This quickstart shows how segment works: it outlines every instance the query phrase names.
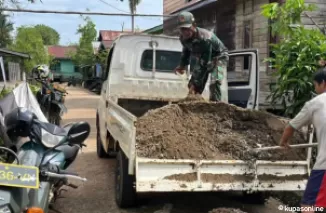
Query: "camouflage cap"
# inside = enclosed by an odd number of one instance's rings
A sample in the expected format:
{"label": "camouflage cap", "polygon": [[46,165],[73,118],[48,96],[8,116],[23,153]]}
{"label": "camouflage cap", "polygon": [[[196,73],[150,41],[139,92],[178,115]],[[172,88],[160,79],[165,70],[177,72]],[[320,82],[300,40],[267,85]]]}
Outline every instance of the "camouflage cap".
{"label": "camouflage cap", "polygon": [[189,12],[181,12],[178,16],[178,27],[181,28],[187,28],[191,27],[193,23],[195,20],[193,14]]}

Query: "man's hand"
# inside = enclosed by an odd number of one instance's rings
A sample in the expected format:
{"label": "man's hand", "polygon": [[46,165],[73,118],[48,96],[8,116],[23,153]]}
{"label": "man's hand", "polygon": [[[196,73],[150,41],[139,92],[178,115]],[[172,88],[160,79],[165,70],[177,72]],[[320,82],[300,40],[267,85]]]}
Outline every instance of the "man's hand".
{"label": "man's hand", "polygon": [[190,85],[189,88],[188,95],[195,95],[196,94],[195,87],[192,85]]}
{"label": "man's hand", "polygon": [[281,140],[280,145],[282,147],[286,149],[286,150],[290,149],[289,143]]}
{"label": "man's hand", "polygon": [[184,67],[178,66],[177,69],[176,67],[174,71],[177,75],[178,73],[182,75],[186,72],[184,71],[186,71]]}

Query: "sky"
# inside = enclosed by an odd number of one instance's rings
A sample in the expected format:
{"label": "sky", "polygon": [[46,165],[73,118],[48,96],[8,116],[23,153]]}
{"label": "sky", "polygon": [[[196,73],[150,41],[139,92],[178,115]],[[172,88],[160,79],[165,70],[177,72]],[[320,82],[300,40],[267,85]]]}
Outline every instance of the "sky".
{"label": "sky", "polygon": [[[14,24],[14,28],[24,25],[28,25],[45,24],[55,29],[60,35],[60,45],[66,45],[78,42],[80,36],[76,34],[77,27],[84,22],[79,15],[49,14],[8,12],[8,14],[11,15],[11,20]],[[21,0],[21,8],[27,9],[44,10],[77,11],[85,11],[88,9],[92,12],[119,13],[129,13],[129,9],[128,0],[121,1],[119,0],[42,0],[42,2],[33,3],[27,3],[27,0]],[[124,30],[131,30],[131,17],[125,16],[89,16],[95,24],[97,31],[102,30],[121,30],[123,25]],[[137,14],[163,14],[163,0],[142,0],[137,9]],[[163,19],[160,17],[135,17],[135,28],[138,28],[142,30],[148,29],[161,24]]]}

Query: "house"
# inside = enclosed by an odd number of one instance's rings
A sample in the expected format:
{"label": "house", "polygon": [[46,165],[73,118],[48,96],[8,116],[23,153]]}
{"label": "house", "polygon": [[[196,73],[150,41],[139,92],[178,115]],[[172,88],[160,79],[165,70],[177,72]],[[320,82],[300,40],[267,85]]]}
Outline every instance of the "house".
{"label": "house", "polygon": [[99,32],[99,36],[98,40],[100,43],[99,51],[100,50],[106,50],[110,49],[111,46],[115,39],[119,37],[122,33],[128,33],[130,32],[122,31],[104,30],[100,30]]}
{"label": "house", "polygon": [[[261,6],[268,3],[277,2],[281,3],[286,0],[218,0],[163,0],[164,15],[170,15],[177,14],[182,11],[188,11],[193,13],[196,20],[197,26],[213,31],[219,37],[229,50],[240,49],[254,48],[259,50],[260,64],[259,72],[260,78],[260,95],[259,99],[261,108],[270,108],[266,98],[270,93],[270,84],[273,80],[270,74],[272,71],[268,64],[262,61],[266,58],[272,56],[269,46],[270,43],[275,43],[276,39],[271,34],[269,22],[266,18],[261,15]],[[171,35],[178,35],[177,22],[177,17],[165,17],[163,24],[163,28],[164,34]],[[325,1],[305,0],[306,3],[312,3],[317,5],[319,9],[316,13],[324,16],[317,19],[321,21],[326,19],[326,14],[322,12],[325,11],[326,7]],[[308,27],[314,27],[312,22],[308,17],[303,17],[302,22]],[[242,70],[249,66],[244,59]]]}
{"label": "house", "polygon": [[13,62],[9,59],[14,58],[23,59],[27,60],[30,59],[30,55],[25,53],[17,52],[2,48],[0,48],[0,85],[1,87],[5,85],[8,87],[14,87],[15,83],[19,82],[19,81],[23,80],[23,76],[24,70],[23,70],[18,62]]}
{"label": "house", "polygon": [[95,54],[97,54],[98,53],[100,48],[101,42],[95,41],[96,42],[92,42],[93,52]]}
{"label": "house", "polygon": [[67,81],[72,75],[76,78],[81,78],[81,74],[77,71],[77,69],[70,56],[69,55],[76,52],[77,48],[76,46],[66,46],[52,45],[47,47],[49,55],[53,57],[52,64],[51,62],[50,68],[54,75],[54,80],[57,81],[57,80],[61,82],[63,81]]}
{"label": "house", "polygon": [[143,33],[152,34],[163,34],[163,24],[156,26],[143,31]]}
{"label": "house", "polygon": [[[128,34],[133,32],[130,30],[117,31],[111,30],[100,30],[99,33],[98,41],[101,43],[99,48],[99,52],[101,50],[106,50],[110,49],[111,46],[115,39],[119,37],[122,34]],[[141,32],[141,30],[139,29],[134,29],[135,33]]]}

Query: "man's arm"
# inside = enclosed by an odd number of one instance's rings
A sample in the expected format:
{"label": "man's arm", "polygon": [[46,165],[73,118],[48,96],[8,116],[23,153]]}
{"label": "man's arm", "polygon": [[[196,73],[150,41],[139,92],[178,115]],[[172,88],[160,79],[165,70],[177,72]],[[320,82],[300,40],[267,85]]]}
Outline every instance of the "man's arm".
{"label": "man's arm", "polygon": [[190,53],[191,53],[189,49],[185,46],[183,42],[181,40],[181,43],[183,46],[181,58],[180,63],[180,67],[185,68],[186,66],[190,64]]}
{"label": "man's arm", "polygon": [[228,50],[219,38],[215,35],[212,38],[212,45],[214,49],[218,52],[219,52],[219,56],[220,60],[224,60],[228,61],[229,57],[228,52]]}
{"label": "man's arm", "polygon": [[288,141],[293,135],[295,131],[295,130],[299,130],[302,127],[311,123],[312,117],[312,111],[311,102],[307,102],[301,110],[296,116],[295,118],[290,121],[288,125],[285,129],[284,131],[281,139],[280,146],[284,146],[287,147],[288,145]]}

